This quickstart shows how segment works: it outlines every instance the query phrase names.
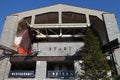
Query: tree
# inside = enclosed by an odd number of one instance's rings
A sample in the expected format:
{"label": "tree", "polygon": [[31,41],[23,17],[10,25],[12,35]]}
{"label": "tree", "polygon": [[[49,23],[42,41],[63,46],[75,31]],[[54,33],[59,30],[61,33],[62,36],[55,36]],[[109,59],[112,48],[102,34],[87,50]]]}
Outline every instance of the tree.
{"label": "tree", "polygon": [[101,79],[105,80],[109,80],[110,78],[109,76],[108,78],[107,72],[110,71],[111,71],[111,67],[108,65],[108,61],[105,55],[103,54],[101,49],[100,48],[100,44],[97,38],[94,34],[90,28],[88,28],[86,32],[86,36],[84,38],[84,46],[82,47],[82,51],[81,58],[83,61],[83,63],[81,65],[82,70],[84,70],[84,72],[82,74],[81,76],[80,74],[80,78],[86,79],[97,80]]}

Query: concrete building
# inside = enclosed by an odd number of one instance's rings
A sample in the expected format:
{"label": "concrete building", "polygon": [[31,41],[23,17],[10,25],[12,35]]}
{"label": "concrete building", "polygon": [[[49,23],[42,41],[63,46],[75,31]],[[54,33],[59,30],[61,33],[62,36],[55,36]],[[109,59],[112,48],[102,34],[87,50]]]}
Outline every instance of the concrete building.
{"label": "concrete building", "polygon": [[[30,58],[30,59],[25,60],[25,56],[20,56],[16,55],[9,58],[4,59],[0,61],[0,80],[64,80],[62,79],[69,80],[78,80],[78,76],[81,72],[80,66],[79,63],[81,62],[80,57],[80,53],[78,52],[84,44],[83,39],[84,35],[85,37],[85,32],[86,28],[91,26],[92,24],[92,28],[96,31],[98,35],[102,45],[104,45],[110,41],[111,41],[117,38],[119,39],[119,32],[118,27],[115,16],[113,13],[111,13],[103,11],[94,10],[83,8],[72,6],[62,4],[58,4],[56,5],[50,6],[42,8],[26,11],[10,15],[7,16],[5,22],[0,42],[0,44],[13,48],[15,36],[17,29],[18,23],[21,19],[25,19],[30,25],[36,33],[35,40],[31,43],[33,43],[32,48],[34,50],[39,51],[38,55]],[[113,54],[114,60],[116,64],[115,65],[118,75],[120,75],[120,49],[118,48],[119,49],[115,49]]]}

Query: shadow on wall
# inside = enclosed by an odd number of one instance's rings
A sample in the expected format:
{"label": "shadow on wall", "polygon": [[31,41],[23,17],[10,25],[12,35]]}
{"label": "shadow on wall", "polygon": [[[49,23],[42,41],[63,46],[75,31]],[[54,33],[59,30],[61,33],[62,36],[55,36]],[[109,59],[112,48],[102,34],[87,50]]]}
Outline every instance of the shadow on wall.
{"label": "shadow on wall", "polygon": [[81,58],[81,49],[79,48],[75,53],[75,54],[71,56],[69,55],[68,55],[64,58],[67,60],[80,60]]}
{"label": "shadow on wall", "polygon": [[96,16],[89,15],[91,16],[89,16],[90,18],[91,27],[94,32],[95,36],[97,36],[100,41],[101,44],[103,45],[107,43],[108,42],[108,38],[106,29],[104,21],[103,21]]}

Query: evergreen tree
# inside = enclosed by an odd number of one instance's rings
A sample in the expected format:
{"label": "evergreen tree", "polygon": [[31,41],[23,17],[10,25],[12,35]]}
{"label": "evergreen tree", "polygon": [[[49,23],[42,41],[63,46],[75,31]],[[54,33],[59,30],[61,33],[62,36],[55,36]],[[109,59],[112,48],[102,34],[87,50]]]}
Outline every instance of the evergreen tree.
{"label": "evergreen tree", "polygon": [[105,55],[103,54],[101,48],[100,50],[100,45],[98,40],[97,37],[93,34],[92,30],[88,28],[86,32],[86,36],[84,38],[84,46],[82,47],[82,51],[81,58],[83,61],[83,63],[81,65],[82,70],[83,70],[85,71],[81,74],[83,75],[80,75],[80,78],[86,79],[97,80],[101,79],[104,80],[109,80],[110,78],[109,76],[108,78],[107,72],[111,70],[110,66],[108,65],[108,61]]}

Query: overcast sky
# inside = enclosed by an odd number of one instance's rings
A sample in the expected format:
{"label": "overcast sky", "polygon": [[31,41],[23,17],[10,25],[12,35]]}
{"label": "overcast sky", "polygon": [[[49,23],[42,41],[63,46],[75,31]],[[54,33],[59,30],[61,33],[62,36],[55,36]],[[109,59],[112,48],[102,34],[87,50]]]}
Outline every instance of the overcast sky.
{"label": "overcast sky", "polygon": [[111,12],[115,14],[116,16],[116,17],[119,27],[120,30],[120,0],[1,0],[0,5],[0,34],[1,34],[4,24],[5,19],[7,15],[13,14],[19,12],[21,12],[34,9],[48,6],[56,4],[65,4],[75,6],[86,8],[99,10],[104,11]]}

